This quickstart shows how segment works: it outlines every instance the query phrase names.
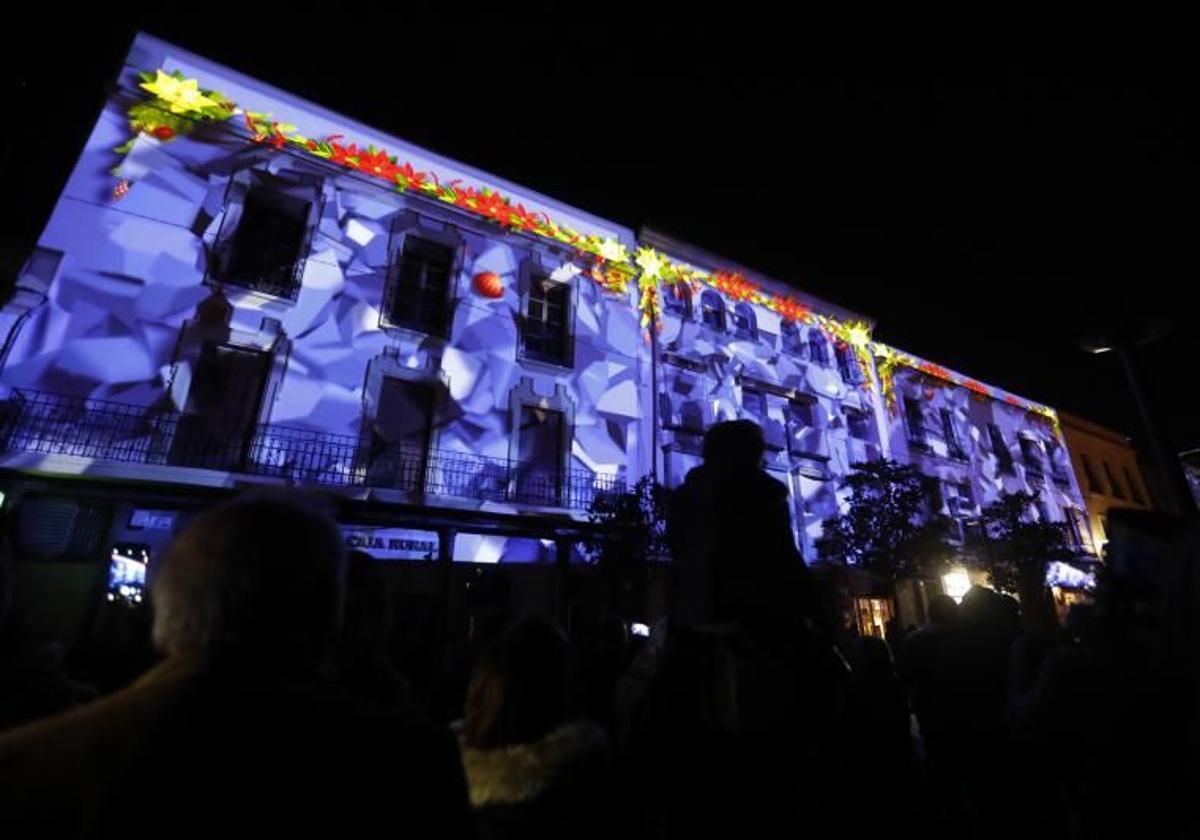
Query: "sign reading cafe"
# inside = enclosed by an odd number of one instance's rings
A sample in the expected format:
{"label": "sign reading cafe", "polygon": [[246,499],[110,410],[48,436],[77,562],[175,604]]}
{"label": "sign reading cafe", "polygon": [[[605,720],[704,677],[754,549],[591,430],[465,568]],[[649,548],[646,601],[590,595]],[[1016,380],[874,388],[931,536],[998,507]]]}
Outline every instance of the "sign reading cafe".
{"label": "sign reading cafe", "polygon": [[438,555],[438,536],[436,532],[421,530],[394,528],[348,527],[342,528],[347,550],[360,550],[379,560],[435,560]]}

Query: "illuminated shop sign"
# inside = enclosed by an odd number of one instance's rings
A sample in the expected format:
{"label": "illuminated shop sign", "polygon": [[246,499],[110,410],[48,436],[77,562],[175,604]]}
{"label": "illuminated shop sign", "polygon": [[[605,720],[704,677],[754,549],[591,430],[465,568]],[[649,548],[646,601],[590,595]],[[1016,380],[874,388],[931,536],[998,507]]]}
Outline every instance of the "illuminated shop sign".
{"label": "illuminated shop sign", "polygon": [[438,533],[431,531],[410,529],[392,528],[346,527],[343,531],[346,549],[363,551],[376,559],[385,560],[435,560],[438,555]]}

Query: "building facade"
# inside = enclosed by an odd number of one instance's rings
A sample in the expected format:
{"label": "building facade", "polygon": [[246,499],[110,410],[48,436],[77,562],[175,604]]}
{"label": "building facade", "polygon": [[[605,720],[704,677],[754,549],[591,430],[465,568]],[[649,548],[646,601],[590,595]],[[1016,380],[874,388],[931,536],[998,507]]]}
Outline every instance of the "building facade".
{"label": "building facade", "polygon": [[1098,553],[1107,541],[1106,514],[1112,508],[1129,508],[1149,510],[1154,507],[1139,461],[1137,450],[1129,438],[1116,431],[1076,415],[1064,412],[1060,414],[1062,428],[1069,448],[1075,473],[1079,479],[1088,514],[1090,530],[1095,540]]}
{"label": "building facade", "polygon": [[294,484],[321,487],[335,499],[350,543],[383,557],[483,563],[569,563],[593,499],[649,475],[672,487],[698,462],[702,432],[715,421],[744,417],[761,424],[768,448],[766,468],[791,490],[798,545],[812,561],[821,521],[840,509],[841,481],[853,464],[882,456],[917,463],[941,483],[937,511],[964,522],[1005,489],[1037,492],[1040,514],[1074,529],[1081,546],[1090,546],[1081,497],[1054,411],[872,341],[869,320],[653,231],[636,232],[383,134],[149,36],[139,36],[43,234],[0,317],[0,378],[4,397],[0,466],[23,552],[83,560],[131,544],[156,552],[197,505],[246,485]]}

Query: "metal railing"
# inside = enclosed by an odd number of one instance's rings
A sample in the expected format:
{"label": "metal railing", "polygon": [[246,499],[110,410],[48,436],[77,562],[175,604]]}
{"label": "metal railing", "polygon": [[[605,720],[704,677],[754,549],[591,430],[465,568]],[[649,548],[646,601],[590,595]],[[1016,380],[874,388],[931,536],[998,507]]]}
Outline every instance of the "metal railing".
{"label": "metal railing", "polygon": [[222,428],[199,416],[96,399],[18,390],[4,404],[0,416],[0,452],[69,455],[111,462],[203,468],[282,479],[290,483],[345,487],[360,486],[394,489],[422,495],[465,498],[581,510],[587,509],[598,495],[624,490],[623,481],[617,476],[576,469],[552,469],[472,453],[390,444],[382,441],[263,423],[248,429]]}

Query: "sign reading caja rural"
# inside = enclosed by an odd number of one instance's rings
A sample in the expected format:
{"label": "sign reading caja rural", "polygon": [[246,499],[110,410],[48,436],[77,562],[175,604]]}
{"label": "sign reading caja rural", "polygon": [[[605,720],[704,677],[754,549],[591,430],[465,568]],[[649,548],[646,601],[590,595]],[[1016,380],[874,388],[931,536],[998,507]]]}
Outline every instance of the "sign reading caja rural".
{"label": "sign reading caja rural", "polygon": [[349,527],[343,529],[347,550],[360,550],[379,560],[433,560],[437,558],[438,550],[438,536],[436,532],[421,530],[393,528]]}

